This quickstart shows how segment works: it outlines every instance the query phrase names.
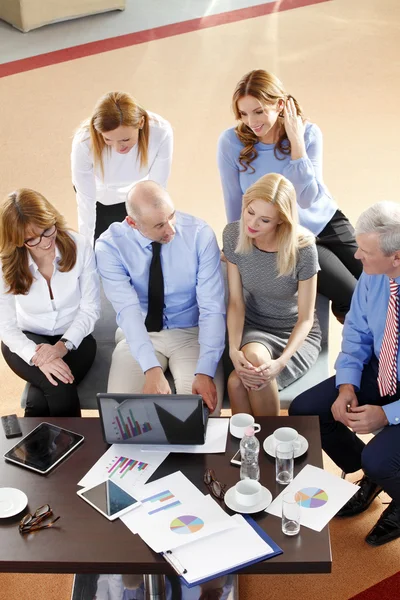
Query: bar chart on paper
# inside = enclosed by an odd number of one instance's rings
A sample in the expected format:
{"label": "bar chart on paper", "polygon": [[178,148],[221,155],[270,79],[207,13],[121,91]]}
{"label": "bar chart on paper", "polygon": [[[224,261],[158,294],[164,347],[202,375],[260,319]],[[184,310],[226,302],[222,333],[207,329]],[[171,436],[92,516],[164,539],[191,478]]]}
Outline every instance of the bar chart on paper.
{"label": "bar chart on paper", "polygon": [[169,454],[166,452],[144,452],[135,446],[123,444],[114,444],[107,450],[85,475],[78,484],[83,487],[91,487],[99,482],[109,479],[113,480],[120,487],[131,494],[134,486],[143,486]]}
{"label": "bar chart on paper", "polygon": [[112,422],[115,434],[119,440],[127,440],[149,432],[152,430],[150,422],[145,420],[141,425],[134,415],[132,409],[128,407],[125,409],[122,407],[118,407],[115,417]]}
{"label": "bar chart on paper", "polygon": [[142,504],[145,505],[147,504],[146,508],[149,516],[168,509],[181,505],[181,503],[169,490],[165,490],[152,496],[142,499]]}
{"label": "bar chart on paper", "polygon": [[128,475],[135,475],[135,479],[141,475],[149,465],[148,463],[139,461],[134,459],[121,456],[115,456],[111,462],[107,469],[109,478],[118,479],[122,479]]}

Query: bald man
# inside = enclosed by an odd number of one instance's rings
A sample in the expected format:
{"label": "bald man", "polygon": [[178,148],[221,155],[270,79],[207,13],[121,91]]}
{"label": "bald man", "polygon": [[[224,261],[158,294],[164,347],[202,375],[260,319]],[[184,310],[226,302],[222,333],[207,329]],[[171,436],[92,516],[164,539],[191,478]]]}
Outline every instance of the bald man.
{"label": "bald man", "polygon": [[164,374],[168,366],[172,374],[177,394],[200,394],[214,415],[219,415],[223,394],[223,375],[219,363],[225,343],[225,319],[224,286],[220,263],[220,253],[214,232],[204,221],[176,210],[167,191],[152,180],[138,183],[129,193],[126,205],[128,215],[124,221],[115,223],[97,240],[95,249],[97,262],[105,293],[116,311],[118,326],[107,391],[114,393],[168,394],[172,392]]}

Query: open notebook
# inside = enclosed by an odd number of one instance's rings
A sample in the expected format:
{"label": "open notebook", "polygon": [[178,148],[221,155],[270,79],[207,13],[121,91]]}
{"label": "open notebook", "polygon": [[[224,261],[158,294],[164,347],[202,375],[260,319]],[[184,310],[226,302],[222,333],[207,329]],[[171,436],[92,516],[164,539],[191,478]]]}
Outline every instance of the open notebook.
{"label": "open notebook", "polygon": [[230,518],[235,520],[238,526],[228,530],[223,531],[163,553],[164,557],[182,577],[188,588],[219,576],[233,572],[251,564],[273,557],[283,552],[251,517],[236,514]]}

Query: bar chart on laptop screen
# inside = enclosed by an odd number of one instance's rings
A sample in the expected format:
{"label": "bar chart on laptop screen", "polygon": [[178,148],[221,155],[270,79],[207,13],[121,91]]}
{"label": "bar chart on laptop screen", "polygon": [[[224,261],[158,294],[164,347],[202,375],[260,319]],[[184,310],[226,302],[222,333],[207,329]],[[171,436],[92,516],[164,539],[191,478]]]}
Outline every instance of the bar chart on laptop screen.
{"label": "bar chart on laptop screen", "polygon": [[116,411],[115,417],[113,423],[114,430],[117,436],[121,440],[128,440],[149,432],[152,430],[152,426],[148,420],[140,422],[136,419],[133,411],[129,406],[125,407],[119,407]]}

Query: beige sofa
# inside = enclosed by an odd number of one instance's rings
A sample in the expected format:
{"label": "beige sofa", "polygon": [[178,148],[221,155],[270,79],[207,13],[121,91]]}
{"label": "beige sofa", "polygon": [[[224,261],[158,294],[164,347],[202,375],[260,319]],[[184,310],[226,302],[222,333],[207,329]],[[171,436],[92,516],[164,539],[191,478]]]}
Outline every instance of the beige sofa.
{"label": "beige sofa", "polygon": [[21,31],[24,32],[52,23],[113,10],[125,10],[126,0],[0,0],[0,18],[9,23]]}

